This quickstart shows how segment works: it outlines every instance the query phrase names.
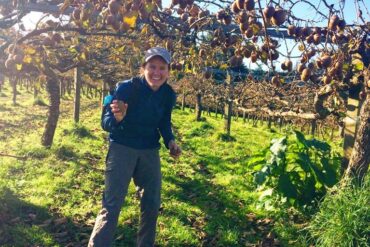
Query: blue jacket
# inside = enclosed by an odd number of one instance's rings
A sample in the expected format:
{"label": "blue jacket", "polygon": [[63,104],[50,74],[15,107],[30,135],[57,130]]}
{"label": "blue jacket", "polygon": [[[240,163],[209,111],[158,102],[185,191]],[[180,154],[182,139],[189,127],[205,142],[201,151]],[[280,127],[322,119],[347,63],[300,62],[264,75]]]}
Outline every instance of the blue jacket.
{"label": "blue jacket", "polygon": [[121,122],[117,123],[112,112],[110,107],[105,107],[107,109],[102,118],[102,128],[110,133],[110,141],[115,142],[130,147],[138,149],[148,149],[160,147],[159,140],[161,135],[163,137],[165,146],[168,148],[168,142],[174,138],[171,127],[171,113],[176,101],[176,95],[172,88],[166,83],[161,86],[156,92],[150,88],[145,79],[140,77],[138,85],[134,86],[132,79],[125,81],[118,86],[111,100],[116,99],[121,100],[129,104],[125,118]]}

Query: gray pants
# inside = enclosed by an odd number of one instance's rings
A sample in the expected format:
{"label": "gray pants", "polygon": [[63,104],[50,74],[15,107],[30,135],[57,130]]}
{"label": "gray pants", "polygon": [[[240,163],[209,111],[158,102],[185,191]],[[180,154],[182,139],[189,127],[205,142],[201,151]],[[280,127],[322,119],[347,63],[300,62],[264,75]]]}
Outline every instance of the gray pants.
{"label": "gray pants", "polygon": [[143,195],[141,198],[141,213],[139,230],[137,240],[137,246],[142,247],[153,247],[155,238],[156,225],[160,204],[161,176],[159,153],[159,149],[151,149],[141,150],[135,149],[115,143],[111,143],[109,149],[106,162],[105,181],[105,190],[103,196],[103,207],[97,216],[94,228],[88,246],[101,247],[111,246],[113,241],[115,231],[117,224],[120,211],[127,193],[129,184],[132,176],[136,185],[143,189]]}

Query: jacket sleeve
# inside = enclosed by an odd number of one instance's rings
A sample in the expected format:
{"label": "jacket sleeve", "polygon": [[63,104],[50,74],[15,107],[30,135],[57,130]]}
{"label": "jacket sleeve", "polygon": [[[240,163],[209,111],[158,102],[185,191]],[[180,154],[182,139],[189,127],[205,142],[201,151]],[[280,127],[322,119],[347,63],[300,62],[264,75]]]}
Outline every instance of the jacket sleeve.
{"label": "jacket sleeve", "polygon": [[163,137],[164,143],[167,149],[169,148],[168,145],[170,141],[175,139],[175,138],[172,131],[171,124],[171,118],[172,110],[175,105],[176,101],[176,95],[171,89],[171,93],[169,103],[167,103],[165,113],[164,111],[164,115],[162,118],[159,124],[159,130],[162,137]]}
{"label": "jacket sleeve", "polygon": [[118,86],[110,100],[110,102],[104,102],[106,103],[104,106],[101,121],[101,125],[104,131],[111,132],[115,130],[119,127],[120,123],[117,123],[117,122],[111,110],[110,103],[115,99],[126,101],[125,99],[127,98],[128,92],[128,88],[130,87],[129,82],[126,81]]}

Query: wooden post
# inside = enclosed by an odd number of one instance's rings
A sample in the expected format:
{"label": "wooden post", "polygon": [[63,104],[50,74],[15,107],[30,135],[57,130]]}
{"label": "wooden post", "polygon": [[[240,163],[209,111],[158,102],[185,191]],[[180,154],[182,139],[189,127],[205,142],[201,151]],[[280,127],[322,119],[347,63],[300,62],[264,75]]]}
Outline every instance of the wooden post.
{"label": "wooden post", "polygon": [[344,155],[342,165],[342,171],[343,171],[347,168],[349,160],[350,160],[353,147],[358,127],[358,118],[360,106],[360,103],[358,99],[349,97],[348,100],[348,104],[346,116],[344,119],[344,142],[343,146],[344,150]]}
{"label": "wooden post", "polygon": [[80,97],[81,79],[81,71],[80,67],[76,67],[74,70],[74,76],[75,88],[74,107],[74,119],[75,123],[77,123],[79,122],[80,104]]}

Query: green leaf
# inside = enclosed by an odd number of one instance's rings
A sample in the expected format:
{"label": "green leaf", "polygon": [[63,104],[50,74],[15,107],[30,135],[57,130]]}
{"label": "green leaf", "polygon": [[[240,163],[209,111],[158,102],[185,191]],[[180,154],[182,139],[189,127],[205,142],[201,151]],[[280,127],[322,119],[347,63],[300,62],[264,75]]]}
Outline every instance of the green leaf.
{"label": "green leaf", "polygon": [[295,187],[287,174],[283,174],[279,177],[278,184],[278,189],[282,194],[288,198],[297,198],[297,191]]}
{"label": "green leaf", "polygon": [[325,142],[314,139],[310,140],[306,140],[306,142],[309,147],[321,150],[323,152],[330,152],[331,148],[329,144]]}
{"label": "green leaf", "polygon": [[307,145],[306,140],[304,136],[301,132],[294,130],[295,135],[299,144],[304,147],[307,148]]}
{"label": "green leaf", "polygon": [[356,71],[362,71],[364,68],[364,64],[362,60],[358,59],[354,59],[353,61],[352,59],[352,64],[354,67],[352,68]]}
{"label": "green leaf", "polygon": [[273,154],[277,156],[282,153],[285,153],[287,147],[286,144],[286,137],[283,137],[279,139],[274,139],[271,141],[272,145],[271,144],[270,150]]}
{"label": "green leaf", "polygon": [[300,166],[305,172],[310,172],[311,170],[311,163],[310,159],[308,155],[304,153],[298,153],[299,160],[298,158],[297,161],[297,162]]}
{"label": "green leaf", "polygon": [[337,175],[334,168],[329,164],[329,162],[328,158],[324,157],[320,160],[324,170],[325,185],[329,186],[330,187],[334,186],[338,181]]}
{"label": "green leaf", "polygon": [[260,172],[255,173],[254,178],[255,183],[258,185],[262,185],[266,180],[266,175],[268,175],[264,172],[258,171]]}

